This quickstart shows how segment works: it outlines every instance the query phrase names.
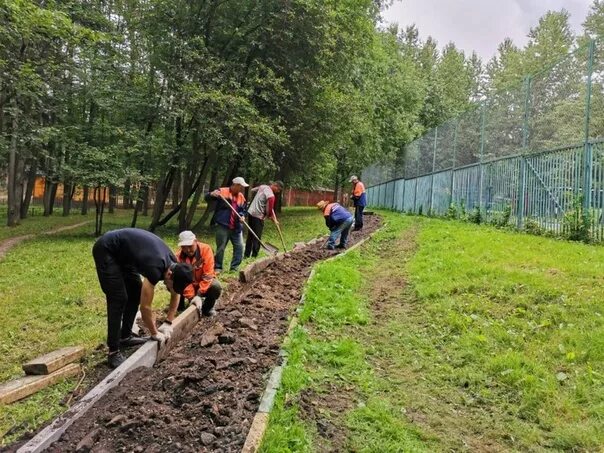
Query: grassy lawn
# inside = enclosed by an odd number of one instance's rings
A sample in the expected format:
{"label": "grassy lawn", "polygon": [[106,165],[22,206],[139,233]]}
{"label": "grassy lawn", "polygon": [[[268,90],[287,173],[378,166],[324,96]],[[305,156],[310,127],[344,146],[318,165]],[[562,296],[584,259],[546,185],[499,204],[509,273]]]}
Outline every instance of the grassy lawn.
{"label": "grassy lawn", "polygon": [[369,244],[339,260],[321,264],[308,287],[300,324],[288,342],[290,357],[263,445],[263,451],[543,451],[599,451],[604,445],[604,303],[604,248],[537,237],[460,223],[385,213],[389,223]]}
{"label": "grassy lawn", "polygon": [[[78,344],[83,345],[91,352],[104,342],[106,329],[104,297],[98,284],[91,252],[94,239],[90,233],[94,226],[89,225],[52,236],[43,236],[20,244],[10,251],[0,263],[0,323],[3,327],[4,341],[0,342],[0,382],[22,375],[21,364],[31,358],[64,346]],[[63,400],[74,387],[78,379],[73,379],[20,402],[0,408],[0,438],[4,445],[55,416],[64,409]],[[294,242],[310,239],[326,232],[323,219],[315,209],[292,208],[284,211],[281,222],[288,247],[292,247]],[[106,215],[104,231],[129,225],[130,213],[119,212],[116,216]],[[157,232],[171,246],[176,248],[176,229],[172,224]],[[266,224],[265,239],[276,245],[280,244],[275,227]],[[168,305],[168,293],[158,288],[157,307]],[[104,359],[104,354],[100,351],[89,355],[89,365]],[[208,230],[199,238],[214,246],[213,234]],[[230,263],[232,249],[229,245],[225,262]],[[234,273],[224,273],[222,279],[234,278]],[[148,219],[143,218],[140,226],[146,226]]]}
{"label": "grassy lawn", "polygon": [[82,215],[77,211],[74,210],[74,214],[64,217],[59,213],[53,214],[52,216],[46,217],[39,214],[23,219],[19,225],[14,227],[6,227],[6,212],[0,214],[0,242],[9,238],[31,234],[36,234],[48,231],[65,226],[67,226],[87,221],[94,221],[94,210],[90,211],[88,215]]}

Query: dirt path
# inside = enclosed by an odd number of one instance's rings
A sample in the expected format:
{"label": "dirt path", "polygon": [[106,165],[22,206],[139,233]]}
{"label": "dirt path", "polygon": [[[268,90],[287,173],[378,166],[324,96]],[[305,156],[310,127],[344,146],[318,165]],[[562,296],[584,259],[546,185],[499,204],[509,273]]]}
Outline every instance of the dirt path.
{"label": "dirt path", "polygon": [[[23,241],[35,238],[38,235],[34,234],[28,234],[26,235],[18,236],[0,241],[0,260],[4,258],[9,251],[14,247]],[[50,235],[69,230],[78,228],[92,222],[93,221],[89,220],[72,225],[62,227],[38,234],[41,235]]]}
{"label": "dirt path", "polygon": [[[335,254],[321,248],[320,243],[294,253],[270,266],[251,284],[230,283],[228,293],[221,298],[218,315],[214,318],[201,320],[187,340],[173,350],[168,358],[152,369],[139,369],[134,372],[96,404],[86,417],[77,421],[49,451],[56,452],[75,451],[79,443],[82,451],[189,452],[210,451],[233,452],[240,451],[258,406],[269,371],[279,360],[279,350],[287,325],[287,319],[300,300],[304,284],[315,262]],[[352,243],[364,238],[378,227],[380,220],[369,216],[365,229],[352,235]]]}

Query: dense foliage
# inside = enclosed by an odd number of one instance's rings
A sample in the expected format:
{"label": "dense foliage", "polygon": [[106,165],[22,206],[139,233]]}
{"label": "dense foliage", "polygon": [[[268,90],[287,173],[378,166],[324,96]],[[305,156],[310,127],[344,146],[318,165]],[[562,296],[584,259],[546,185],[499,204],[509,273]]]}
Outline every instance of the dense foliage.
{"label": "dense foliage", "polygon": [[[63,212],[68,214],[75,187],[93,191],[100,213],[107,199],[111,208],[118,192],[124,195],[126,207],[134,207],[133,225],[139,213],[146,214],[152,198],[151,229],[177,215],[180,228],[198,228],[209,216],[196,210],[203,190],[224,183],[237,174],[254,183],[277,177],[290,185],[342,187],[348,174],[361,170],[366,164],[397,155],[406,143],[492,92],[521,80],[522,75],[557,60],[576,44],[565,11],[547,13],[532,31],[526,49],[519,49],[506,39],[495,58],[485,65],[476,54],[467,56],[451,42],[440,51],[434,39],[421,40],[417,28],[384,27],[379,16],[386,3],[373,0],[261,0],[254,2],[235,0],[152,0],[74,1],[0,0],[0,172],[8,174],[9,226],[26,216],[36,174],[46,177],[45,214],[51,215],[58,183],[64,185]],[[585,26],[589,33],[599,35],[604,21],[604,7],[596,0]]]}

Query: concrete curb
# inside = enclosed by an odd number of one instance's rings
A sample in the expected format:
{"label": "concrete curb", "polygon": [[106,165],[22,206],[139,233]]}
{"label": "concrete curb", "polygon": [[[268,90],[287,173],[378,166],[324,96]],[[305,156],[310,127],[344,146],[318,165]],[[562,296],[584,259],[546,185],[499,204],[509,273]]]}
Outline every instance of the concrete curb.
{"label": "concrete curb", "polygon": [[[277,392],[280,386],[282,375],[287,363],[287,354],[283,346],[295,328],[298,324],[298,315],[301,311],[305,301],[305,290],[294,315],[291,320],[286,333],[283,344],[279,353],[283,359],[281,364],[274,367],[272,371],[263,394],[258,410],[254,417],[244,445],[241,451],[243,453],[253,453],[257,452],[260,446],[267,428],[269,419],[269,414],[272,409]],[[340,258],[355,249],[361,246],[383,228],[386,224],[384,223],[381,227],[342,253],[326,259],[322,263]],[[315,274],[315,268],[314,266],[307,280],[307,283],[311,281]],[[317,242],[317,240],[313,240],[311,243]]]}
{"label": "concrete curb", "polygon": [[150,368],[159,360],[165,357],[171,348],[187,335],[200,318],[196,307],[190,306],[173,321],[173,333],[169,342],[160,350],[156,341],[149,341],[136,350],[124,363],[114,370],[65,413],[56,419],[33,438],[17,450],[17,453],[35,453],[42,452],[59,439],[74,422],[81,417],[102,397],[112,388],[119,384],[128,373],[140,367]]}

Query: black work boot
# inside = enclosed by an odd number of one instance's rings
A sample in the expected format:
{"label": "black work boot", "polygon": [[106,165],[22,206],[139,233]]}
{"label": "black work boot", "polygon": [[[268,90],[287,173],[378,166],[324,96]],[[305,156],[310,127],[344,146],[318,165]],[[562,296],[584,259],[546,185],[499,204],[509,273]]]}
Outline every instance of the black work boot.
{"label": "black work boot", "polygon": [[131,335],[131,336],[128,337],[120,340],[120,347],[124,347],[124,348],[136,346],[139,346],[145,343],[149,340],[149,337]]}
{"label": "black work boot", "polygon": [[114,369],[118,367],[125,361],[125,357],[118,351],[110,353],[109,353],[108,357],[107,362],[110,368]]}

